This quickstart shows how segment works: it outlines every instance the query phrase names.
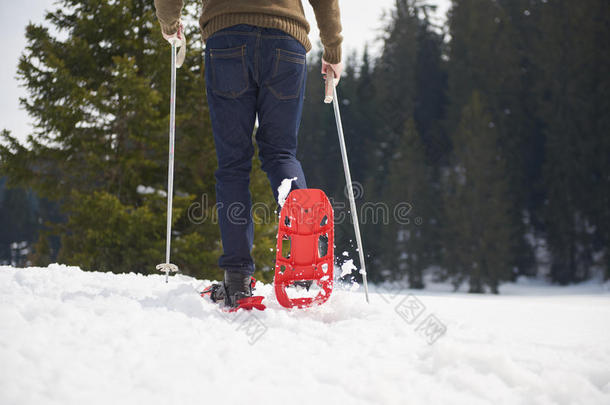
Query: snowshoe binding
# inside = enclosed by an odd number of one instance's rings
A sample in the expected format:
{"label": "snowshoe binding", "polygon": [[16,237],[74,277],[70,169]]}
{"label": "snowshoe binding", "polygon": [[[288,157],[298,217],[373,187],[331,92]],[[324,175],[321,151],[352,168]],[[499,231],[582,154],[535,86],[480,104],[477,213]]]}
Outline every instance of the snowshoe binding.
{"label": "snowshoe binding", "polygon": [[253,296],[252,292],[257,281],[251,276],[238,273],[225,271],[224,281],[221,283],[214,283],[199,294],[203,297],[207,297],[216,303],[220,303],[224,310],[230,312],[234,312],[240,309],[250,310],[254,308],[259,310],[263,310],[267,307],[262,303],[264,296]]}

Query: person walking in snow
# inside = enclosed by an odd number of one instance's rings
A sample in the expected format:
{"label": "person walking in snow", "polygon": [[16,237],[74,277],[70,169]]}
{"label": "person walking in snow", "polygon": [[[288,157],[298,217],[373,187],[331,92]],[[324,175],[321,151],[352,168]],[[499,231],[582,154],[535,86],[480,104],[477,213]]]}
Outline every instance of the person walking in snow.
{"label": "person walking in snow", "polygon": [[[306,180],[300,162],[296,159],[297,137],[303,105],[306,74],[306,53],[312,48],[308,36],[310,28],[305,16],[301,0],[204,0],[200,22],[205,49],[205,77],[207,96],[219,168],[215,172],[217,205],[223,249],[218,265],[224,270],[224,283],[213,286],[211,298],[232,307],[237,306],[239,299],[251,296],[250,279],[255,270],[251,253],[253,242],[253,228],[249,179],[254,151],[252,136],[256,118],[259,122],[256,136],[262,168],[268,176],[276,201],[281,180],[295,178],[292,188],[306,188]],[[341,27],[338,0],[310,0],[315,14],[323,47],[322,74],[333,74],[338,80],[343,69],[341,61]],[[178,45],[183,40],[183,28],[180,18],[184,0],[155,0],[156,13],[165,39]]]}

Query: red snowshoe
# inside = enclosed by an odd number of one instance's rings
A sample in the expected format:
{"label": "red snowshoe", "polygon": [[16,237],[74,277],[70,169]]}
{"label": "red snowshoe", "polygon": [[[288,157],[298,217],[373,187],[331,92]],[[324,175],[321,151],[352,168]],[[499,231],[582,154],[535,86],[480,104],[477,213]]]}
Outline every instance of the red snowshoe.
{"label": "red snowshoe", "polygon": [[[316,189],[296,189],[289,194],[281,211],[278,230],[274,285],[277,299],[282,306],[289,308],[295,307],[302,308],[309,307],[315,304],[321,305],[329,299],[333,288],[334,240],[334,219],[332,207],[324,191]],[[306,286],[308,290],[314,282],[321,289],[314,298],[289,298],[286,289],[292,286]]]}

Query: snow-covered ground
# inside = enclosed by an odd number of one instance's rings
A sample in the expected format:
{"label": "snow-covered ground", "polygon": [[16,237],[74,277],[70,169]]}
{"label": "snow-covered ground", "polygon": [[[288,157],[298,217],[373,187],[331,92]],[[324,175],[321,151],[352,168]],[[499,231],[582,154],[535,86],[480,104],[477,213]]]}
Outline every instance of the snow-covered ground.
{"label": "snow-covered ground", "polygon": [[270,285],[259,286],[258,292],[266,296],[267,311],[225,314],[196,294],[207,283],[183,276],[172,277],[166,285],[163,276],[82,272],[78,268],[53,265],[48,268],[18,269],[0,266],[0,404],[278,404],[372,403],[384,404],[610,404],[610,296],[607,285],[592,284],[565,288],[549,287],[537,283],[505,285],[500,296],[477,296],[439,291],[416,292],[380,286],[371,296],[371,305],[366,304],[362,293],[336,289],[328,304],[308,310],[285,310],[278,305]]}

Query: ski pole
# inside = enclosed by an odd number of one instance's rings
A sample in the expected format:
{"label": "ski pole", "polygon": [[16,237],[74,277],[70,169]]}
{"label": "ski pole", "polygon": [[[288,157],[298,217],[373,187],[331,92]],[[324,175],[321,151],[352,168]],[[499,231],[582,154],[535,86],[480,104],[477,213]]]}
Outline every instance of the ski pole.
{"label": "ski pole", "polygon": [[176,43],[171,43],[171,78],[170,101],[170,117],[169,140],[168,178],[167,195],[167,215],[166,238],[166,262],[156,266],[157,270],[165,272],[166,277],[164,281],[168,282],[168,277],[170,272],[178,272],[178,267],[174,264],[170,264],[171,236],[172,210],[173,194],[174,160],[175,130],[175,116],[176,82]]}
{"label": "ski pole", "polygon": [[326,96],[324,102],[330,103],[329,85],[332,86],[332,99],[338,134],[341,153],[350,203],[350,207],[353,221],[361,266],[360,274],[362,274],[366,300],[369,304],[368,286],[367,283],[367,276],[363,249],[356,206],[355,202],[349,165],[346,149],[342,125],[336,88],[333,77],[328,76],[334,76],[334,71],[327,74],[326,85]]}

